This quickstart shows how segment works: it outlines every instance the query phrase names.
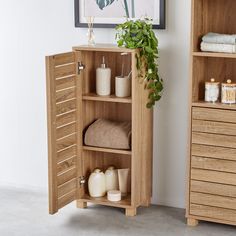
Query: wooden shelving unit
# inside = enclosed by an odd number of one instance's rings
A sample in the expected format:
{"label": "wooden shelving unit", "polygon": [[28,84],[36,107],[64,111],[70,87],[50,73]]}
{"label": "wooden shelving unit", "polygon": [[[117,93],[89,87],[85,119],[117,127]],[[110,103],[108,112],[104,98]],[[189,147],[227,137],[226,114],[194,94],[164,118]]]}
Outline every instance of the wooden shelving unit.
{"label": "wooden shelving unit", "polygon": [[189,143],[188,182],[188,187],[186,217],[190,226],[196,226],[199,220],[236,225],[236,125],[236,105],[227,105],[219,103],[204,103],[205,82],[213,78],[220,82],[222,82],[229,78],[234,82],[236,81],[236,54],[200,52],[200,45],[202,36],[209,32],[232,34],[236,33],[236,0],[192,0],[192,25],[191,70],[191,87],[192,95],[190,99],[190,125],[191,129]]}
{"label": "wooden shelving unit", "polygon": [[[136,50],[127,49],[109,45],[97,45],[94,47],[82,46],[74,47],[72,52],[54,55],[46,57],[47,71],[48,124],[49,169],[49,213],[53,214],[71,202],[77,200],[77,207],[84,208],[87,206],[87,202],[109,206],[124,208],[127,216],[132,216],[136,215],[136,209],[140,206],[149,206],[152,193],[152,147],[153,113],[152,109],[147,109],[146,104],[148,100],[148,91],[144,89],[144,84],[140,83],[137,77],[138,73],[136,67]],[[132,125],[132,146],[131,150],[123,150],[86,146],[83,141],[85,132],[88,126],[99,118],[103,118],[118,121],[131,121]],[[90,198],[88,190],[88,180],[89,176],[94,169],[98,167],[105,171],[105,169],[113,164],[117,169],[130,168],[130,175],[131,183],[129,195],[116,203],[108,201],[106,197],[100,198]],[[103,57],[104,55],[112,73],[111,93],[115,95],[115,77],[121,73],[122,65],[121,61],[125,60],[126,67],[124,73],[128,74],[132,68],[132,96],[127,98],[119,98],[113,95],[104,97],[96,95],[96,68],[100,66]],[[84,65],[84,69],[79,71],[79,66]],[[85,184],[80,181],[84,176]],[[128,55],[122,56],[124,52]]]}

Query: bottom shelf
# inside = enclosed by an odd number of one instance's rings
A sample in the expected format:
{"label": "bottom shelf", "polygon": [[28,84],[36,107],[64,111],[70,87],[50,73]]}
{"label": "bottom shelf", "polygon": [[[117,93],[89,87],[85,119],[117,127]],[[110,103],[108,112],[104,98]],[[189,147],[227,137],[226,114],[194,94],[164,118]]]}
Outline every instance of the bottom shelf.
{"label": "bottom shelf", "polygon": [[93,198],[86,194],[80,200],[80,201],[85,202],[90,202],[90,203],[102,205],[115,207],[122,208],[131,208],[131,195],[130,195],[123,197],[122,196],[122,200],[118,202],[112,202],[107,200],[107,196],[102,197],[98,198]]}

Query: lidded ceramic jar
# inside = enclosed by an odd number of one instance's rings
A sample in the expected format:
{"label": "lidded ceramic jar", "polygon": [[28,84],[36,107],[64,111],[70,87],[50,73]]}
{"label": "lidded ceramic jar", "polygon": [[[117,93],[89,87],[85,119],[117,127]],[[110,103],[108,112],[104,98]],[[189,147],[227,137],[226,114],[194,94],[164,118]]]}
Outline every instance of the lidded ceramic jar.
{"label": "lidded ceramic jar", "polygon": [[222,93],[221,99],[222,103],[227,104],[235,104],[236,102],[236,84],[231,81],[232,80],[227,80],[227,83],[222,83],[221,93]]}
{"label": "lidded ceramic jar", "polygon": [[205,101],[208,102],[217,102],[219,98],[220,90],[220,84],[219,82],[215,82],[215,79],[213,78],[211,78],[210,82],[205,82]]}
{"label": "lidded ceramic jar", "polygon": [[105,173],[106,185],[106,191],[114,190],[118,190],[119,188],[118,175],[118,171],[114,166],[110,166],[110,168],[109,166]]}
{"label": "lidded ceramic jar", "polygon": [[88,181],[88,185],[89,193],[91,197],[103,197],[106,193],[106,184],[105,175],[101,170],[97,168],[91,174]]}

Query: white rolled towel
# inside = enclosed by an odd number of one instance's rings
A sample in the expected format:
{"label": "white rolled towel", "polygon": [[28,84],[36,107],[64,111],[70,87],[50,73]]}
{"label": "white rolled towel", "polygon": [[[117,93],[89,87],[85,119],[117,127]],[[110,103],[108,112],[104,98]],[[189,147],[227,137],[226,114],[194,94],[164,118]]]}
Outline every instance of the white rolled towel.
{"label": "white rolled towel", "polygon": [[210,43],[225,44],[230,44],[235,45],[236,43],[236,34],[231,35],[229,34],[223,34],[213,33],[211,32],[203,36],[202,41],[206,43]]}
{"label": "white rolled towel", "polygon": [[236,45],[228,44],[224,44],[208,43],[202,42],[201,45],[201,51],[211,52],[215,52],[230,53],[236,53]]}

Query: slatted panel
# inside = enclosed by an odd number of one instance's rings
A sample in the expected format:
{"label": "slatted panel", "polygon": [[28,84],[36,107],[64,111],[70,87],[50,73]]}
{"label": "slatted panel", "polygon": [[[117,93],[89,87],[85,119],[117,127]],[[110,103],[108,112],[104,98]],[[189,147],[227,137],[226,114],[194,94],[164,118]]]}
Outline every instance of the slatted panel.
{"label": "slatted panel", "polygon": [[216,183],[207,182],[194,180],[191,180],[191,191],[195,192],[206,193],[215,195],[231,197],[236,198],[236,186],[231,185],[227,185]]}
{"label": "slatted panel", "polygon": [[236,123],[236,111],[225,110],[217,109],[211,109],[205,108],[193,107],[193,119],[204,120],[212,121],[227,122],[232,123]]}
{"label": "slatted panel", "polygon": [[192,155],[206,157],[210,157],[218,159],[232,160],[236,161],[236,149],[222,147],[210,146],[203,145],[197,144],[192,144]]}
{"label": "slatted panel", "polygon": [[77,193],[78,160],[77,147],[77,125],[77,88],[75,54],[71,52],[48,57],[46,58],[47,70],[47,83],[48,117],[48,125],[49,163],[49,184],[50,202],[49,210],[52,215],[62,207],[76,199]]}
{"label": "slatted panel", "polygon": [[204,169],[220,171],[225,172],[229,172],[236,173],[236,162],[234,161],[223,160],[217,159],[208,158],[202,157],[192,156],[191,164],[192,168]]}

